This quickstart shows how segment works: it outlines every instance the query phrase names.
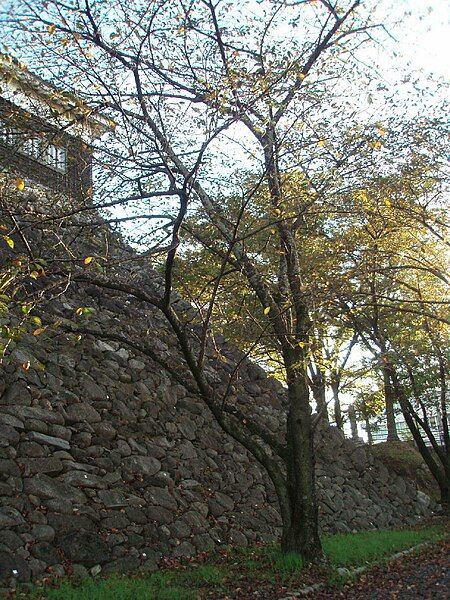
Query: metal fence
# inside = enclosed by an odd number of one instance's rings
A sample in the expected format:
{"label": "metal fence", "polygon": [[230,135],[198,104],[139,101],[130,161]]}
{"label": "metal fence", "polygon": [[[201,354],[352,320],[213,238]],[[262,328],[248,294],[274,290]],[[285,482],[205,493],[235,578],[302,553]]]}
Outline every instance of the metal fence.
{"label": "metal fence", "polygon": [[[399,438],[403,441],[414,441],[411,433],[406,423],[397,423],[396,428]],[[387,431],[386,427],[381,427],[377,430],[372,430],[372,438],[373,444],[384,442],[387,440]],[[440,425],[431,428],[432,433],[436,440],[440,445],[444,445],[444,434],[443,427]],[[426,434],[422,432],[422,438],[427,446],[431,446],[431,443]]]}

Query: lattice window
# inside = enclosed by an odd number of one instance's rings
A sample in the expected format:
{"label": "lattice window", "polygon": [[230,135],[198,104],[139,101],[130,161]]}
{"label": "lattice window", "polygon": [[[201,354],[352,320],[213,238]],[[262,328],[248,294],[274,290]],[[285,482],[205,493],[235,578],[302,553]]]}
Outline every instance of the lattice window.
{"label": "lattice window", "polygon": [[5,122],[0,120],[0,142],[4,145],[10,146],[18,149],[23,141],[23,132],[16,128]]}
{"label": "lattice window", "polygon": [[22,153],[23,153],[33,158],[38,160],[41,158],[42,150],[42,142],[40,138],[36,137],[29,137],[25,139],[20,149]]}
{"label": "lattice window", "polygon": [[49,144],[46,149],[45,156],[45,163],[52,168],[61,172],[66,172],[67,160],[67,150],[63,147],[57,146],[53,144]]}

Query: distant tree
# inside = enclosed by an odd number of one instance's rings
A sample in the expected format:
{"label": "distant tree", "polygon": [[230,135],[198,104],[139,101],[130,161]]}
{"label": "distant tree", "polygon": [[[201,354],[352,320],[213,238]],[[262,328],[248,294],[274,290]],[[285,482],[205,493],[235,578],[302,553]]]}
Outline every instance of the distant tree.
{"label": "distant tree", "polygon": [[364,389],[364,388],[357,391],[354,405],[356,413],[362,421],[366,432],[369,444],[373,444],[373,429],[372,424],[373,420],[378,419],[383,412],[384,404],[384,396],[380,389]]}

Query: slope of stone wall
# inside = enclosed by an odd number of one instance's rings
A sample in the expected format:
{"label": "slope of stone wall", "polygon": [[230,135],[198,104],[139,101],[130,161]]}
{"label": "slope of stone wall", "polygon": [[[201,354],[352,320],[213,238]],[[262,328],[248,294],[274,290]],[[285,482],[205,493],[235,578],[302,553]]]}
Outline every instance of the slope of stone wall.
{"label": "slope of stone wall", "polygon": [[[25,335],[10,350],[0,368],[0,568],[4,581],[14,577],[24,581],[50,574],[123,571],[139,568],[153,570],[162,555],[186,556],[227,543],[241,545],[258,540],[277,540],[280,522],[275,496],[265,475],[244,449],[221,432],[204,405],[149,359],[133,353],[117,342],[103,342],[90,335],[79,336],[50,329],[38,336]],[[326,532],[412,524],[429,513],[428,500],[408,483],[379,464],[363,449],[344,439],[336,428],[322,428],[317,434],[318,462],[317,471],[322,527]],[[65,295],[52,302],[42,315],[44,321],[50,316],[84,324],[84,328],[145,336],[169,360],[181,360],[161,318],[130,299],[125,303],[94,288]],[[230,401],[262,421],[273,432],[282,436],[284,389],[278,382],[267,377],[261,368],[244,360]],[[236,350],[218,342],[209,348],[209,375],[221,385],[239,357]],[[89,319],[74,317],[78,306],[88,306],[96,310]]]}

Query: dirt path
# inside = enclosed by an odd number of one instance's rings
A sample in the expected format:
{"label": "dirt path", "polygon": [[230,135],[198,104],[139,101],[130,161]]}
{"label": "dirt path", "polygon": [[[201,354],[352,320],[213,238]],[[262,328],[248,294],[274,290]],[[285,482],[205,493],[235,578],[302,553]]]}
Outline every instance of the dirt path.
{"label": "dirt path", "polygon": [[356,600],[423,600],[450,600],[450,542],[442,542],[417,554],[408,555],[383,566],[377,567],[363,574],[354,582],[345,586],[341,591],[337,590],[318,591],[308,597],[315,600],[333,600],[337,599]]}

